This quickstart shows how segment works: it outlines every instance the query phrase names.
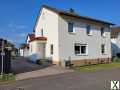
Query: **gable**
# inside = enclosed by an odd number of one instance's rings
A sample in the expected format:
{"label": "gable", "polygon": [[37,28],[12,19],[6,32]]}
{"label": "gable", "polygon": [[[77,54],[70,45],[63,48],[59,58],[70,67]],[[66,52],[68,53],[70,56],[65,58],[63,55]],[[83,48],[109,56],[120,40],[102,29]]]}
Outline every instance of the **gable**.
{"label": "gable", "polygon": [[27,45],[28,43],[31,39],[35,38],[35,35],[33,34],[28,34],[26,39]]}
{"label": "gable", "polygon": [[39,23],[42,23],[40,22],[42,19],[46,19],[44,18],[46,17],[48,12],[49,12],[53,13],[58,14],[53,11],[47,8],[43,7],[40,8],[40,9],[37,17],[35,23],[33,30],[34,33],[36,29],[36,27],[37,27]]}

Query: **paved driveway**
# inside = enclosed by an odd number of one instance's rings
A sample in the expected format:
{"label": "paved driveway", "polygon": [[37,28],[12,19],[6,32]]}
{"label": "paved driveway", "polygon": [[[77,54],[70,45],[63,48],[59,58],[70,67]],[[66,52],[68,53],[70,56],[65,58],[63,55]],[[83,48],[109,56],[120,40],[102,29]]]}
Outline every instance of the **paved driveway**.
{"label": "paved driveway", "polygon": [[52,64],[45,62],[47,63],[42,64],[44,65],[39,65],[29,61],[27,60],[29,59],[20,57],[15,60],[12,60],[11,65],[12,63],[12,71],[16,74],[27,72],[38,70],[44,68],[48,67]]}
{"label": "paved driveway", "polygon": [[53,65],[48,62],[44,62],[44,64],[40,65],[38,65],[34,63],[30,62],[24,58],[18,58],[17,60],[13,60],[12,63],[12,70],[16,75],[16,80],[22,80],[27,79],[34,78],[42,76],[54,75],[64,73],[73,72],[73,70],[68,69],[64,68],[54,65]]}
{"label": "paved driveway", "polygon": [[14,88],[25,88],[22,90],[110,90],[110,80],[119,80],[120,82],[120,69],[111,69],[113,70],[108,70],[92,72],[78,72],[80,73],[76,72],[68,73],[57,75],[48,76],[44,77],[41,77],[33,79],[26,80],[22,81],[18,81],[15,83],[8,85],[6,85],[0,86],[0,90],[12,90]]}

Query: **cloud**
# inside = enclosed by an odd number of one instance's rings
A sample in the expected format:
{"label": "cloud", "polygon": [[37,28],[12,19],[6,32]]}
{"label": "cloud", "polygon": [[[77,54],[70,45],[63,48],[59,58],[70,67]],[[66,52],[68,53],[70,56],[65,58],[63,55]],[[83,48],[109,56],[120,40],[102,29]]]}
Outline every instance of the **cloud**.
{"label": "cloud", "polygon": [[19,44],[25,42],[27,34],[28,34],[29,30],[30,30],[28,26],[23,24],[17,24],[13,22],[10,22],[10,23],[3,27],[4,26],[0,27],[0,37],[6,39],[12,43],[18,46]]}
{"label": "cloud", "polygon": [[16,28],[23,29],[27,29],[29,27],[25,25],[20,25]]}
{"label": "cloud", "polygon": [[9,27],[11,28],[14,27],[13,23],[9,23],[8,26]]}
{"label": "cloud", "polygon": [[11,28],[9,29],[13,31],[26,29],[30,28],[26,25],[20,24],[9,23],[8,26],[8,28]]}
{"label": "cloud", "polygon": [[22,33],[18,36],[23,37],[27,36],[26,35],[25,33]]}

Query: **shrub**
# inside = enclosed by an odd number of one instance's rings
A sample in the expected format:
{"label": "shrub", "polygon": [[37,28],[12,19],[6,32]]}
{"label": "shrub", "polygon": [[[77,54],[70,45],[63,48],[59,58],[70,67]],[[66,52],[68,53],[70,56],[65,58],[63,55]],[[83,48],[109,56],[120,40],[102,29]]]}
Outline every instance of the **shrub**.
{"label": "shrub", "polygon": [[4,82],[15,81],[15,75],[11,74],[3,74],[5,75],[0,75],[0,82]]}
{"label": "shrub", "polygon": [[120,58],[116,57],[115,56],[112,60],[112,62],[120,62]]}
{"label": "shrub", "polygon": [[117,53],[116,55],[119,59],[120,57],[120,53]]}

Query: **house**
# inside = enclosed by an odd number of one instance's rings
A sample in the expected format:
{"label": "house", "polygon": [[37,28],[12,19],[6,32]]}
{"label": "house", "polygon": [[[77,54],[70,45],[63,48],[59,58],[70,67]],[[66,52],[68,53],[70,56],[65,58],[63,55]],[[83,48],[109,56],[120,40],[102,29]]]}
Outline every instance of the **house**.
{"label": "house", "polygon": [[112,50],[112,55],[115,56],[116,56],[117,53],[120,53],[120,26],[116,26],[118,27],[113,27],[111,31],[111,36]]}
{"label": "house", "polygon": [[19,50],[19,52],[20,56],[27,57],[29,56],[29,48],[28,44],[21,44]]}
{"label": "house", "polygon": [[29,41],[34,38],[35,38],[35,35],[33,34],[28,34],[27,36],[26,43],[29,44]]}
{"label": "house", "polygon": [[64,11],[44,5],[40,8],[40,9],[39,13],[37,17],[33,31],[35,35],[35,37],[29,41],[29,55],[32,56],[36,56],[36,60],[38,59],[51,60],[53,64],[62,65],[60,66],[65,66],[66,62],[68,62],[68,61],[75,66],[78,66],[88,64],[94,64],[102,62],[104,63],[106,62],[110,62],[111,60],[111,40],[110,33],[111,29],[110,28],[113,24],[108,22],[95,19],[83,16],[78,15],[73,9],[71,9],[68,11]]}
{"label": "house", "polygon": [[29,41],[33,39],[35,36],[34,34],[28,34],[26,38],[26,43],[21,44],[19,50],[20,56],[27,57],[29,56]]}

